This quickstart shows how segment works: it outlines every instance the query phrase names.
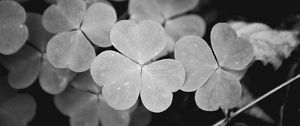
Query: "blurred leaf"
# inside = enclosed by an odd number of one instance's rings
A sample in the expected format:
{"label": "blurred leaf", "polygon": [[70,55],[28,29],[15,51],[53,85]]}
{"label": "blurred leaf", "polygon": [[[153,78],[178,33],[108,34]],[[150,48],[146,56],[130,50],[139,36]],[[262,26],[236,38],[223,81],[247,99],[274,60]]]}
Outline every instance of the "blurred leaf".
{"label": "blurred leaf", "polygon": [[[1,121],[0,123],[1,125],[2,126],[26,126],[28,122],[30,122],[33,118],[36,112],[36,104],[32,96],[25,94],[18,94],[20,95],[16,95],[4,103],[0,105],[0,115]],[[2,124],[1,123],[4,123],[5,124]]]}
{"label": "blurred leaf", "polygon": [[96,94],[100,94],[102,89],[102,83],[100,83],[99,87],[94,81],[92,78],[90,71],[91,70],[87,70],[87,71],[80,73],[78,73],[74,79],[73,79],[71,83],[74,87],[79,89],[82,90],[95,93]]}
{"label": "blurred leaf", "polygon": [[128,10],[130,15],[130,19],[133,20],[139,21],[144,20],[154,20],[160,22],[158,23],[163,23],[165,19],[163,14],[161,13],[159,8],[157,7],[156,2],[155,0],[129,0]]}
{"label": "blurred leaf", "polygon": [[46,48],[47,56],[47,57],[49,61],[54,67],[59,68],[68,68],[73,71],[76,72],[82,72],[88,70],[90,66],[90,64],[95,57],[95,51],[93,47],[85,37],[80,30],[75,30],[77,31],[63,32],[58,34],[51,38]]}
{"label": "blurred leaf", "polygon": [[26,16],[26,14],[24,8],[16,2],[14,1],[10,1],[4,0],[6,1],[0,1],[0,25],[1,23],[2,27],[4,26],[17,26],[25,22]]}
{"label": "blurred leaf", "polygon": [[194,8],[198,5],[199,0],[155,0],[158,7],[165,17],[168,18],[173,17],[173,16],[181,14],[193,9]]}
{"label": "blurred leaf", "polygon": [[112,6],[111,3],[106,0],[84,0],[86,4],[86,7],[89,8],[92,4],[97,3],[104,3],[108,5]]}
{"label": "blurred leaf", "polygon": [[124,56],[114,51],[104,51],[97,56],[91,65],[91,75],[95,82],[99,85],[103,85],[102,92],[105,99],[108,104],[112,107],[116,109],[122,110],[127,109],[134,105],[137,100],[139,95],[140,87],[141,79],[140,81],[141,70],[140,66],[131,60]]}
{"label": "blurred leaf", "polygon": [[288,58],[293,50],[296,48],[299,43],[299,41],[297,38],[298,32],[294,31],[272,30],[274,29],[269,28],[267,25],[259,23],[249,23],[238,29],[236,29],[237,34],[241,37],[249,40],[253,46],[254,50],[254,59],[262,61],[264,64],[271,63],[275,69],[277,69],[281,66],[282,62],[282,60]]}
{"label": "blurred leaf", "polygon": [[131,113],[131,115],[130,126],[147,126],[151,121],[151,113],[143,106],[139,106],[136,110]]}
{"label": "blurred leaf", "polygon": [[67,69],[64,69],[56,68],[50,64],[45,55],[44,55],[42,59],[42,62],[40,67],[39,78],[39,82],[41,86],[42,89],[46,92],[50,94],[56,94],[60,93],[65,89],[69,82],[73,79],[76,74],[76,73],[73,72]]}
{"label": "blurred leaf", "polygon": [[53,4],[45,10],[42,19],[42,23],[46,30],[52,33],[57,33],[65,31],[79,28],[84,16],[86,9],[86,8],[85,4],[83,0],[60,0],[56,2],[58,3],[57,4]]}
{"label": "blurred leaf", "polygon": [[163,50],[166,45],[167,41],[165,36],[166,34],[162,26],[158,23],[154,21],[148,20],[142,21],[138,23],[135,22],[130,20],[123,20],[125,21],[120,21],[117,23],[115,25],[112,29],[110,37],[113,44],[115,48],[116,48],[126,56],[133,60],[141,65],[142,65],[153,58],[157,55]]}
{"label": "blurred leaf", "polygon": [[12,55],[3,57],[2,60],[0,57],[0,61],[9,71],[8,80],[10,85],[14,88],[17,89],[21,89],[29,87],[36,79],[38,75],[40,62],[41,57],[41,53],[40,53],[31,47],[26,45],[24,45],[23,48],[16,53]]}
{"label": "blurred leaf", "polygon": [[130,0],[129,3],[129,11],[130,17],[131,19],[139,21],[144,20],[154,20],[160,22],[158,23],[163,23],[164,21],[169,19],[174,16],[182,14],[196,7],[199,1],[200,0],[183,0],[185,1],[179,0]]}
{"label": "blurred leaf", "polygon": [[117,16],[115,11],[113,7],[109,5],[102,3],[95,3],[90,6],[87,11],[81,26],[82,31],[84,32],[91,41],[92,42],[98,46],[102,47],[106,47],[111,46],[111,43],[109,38],[109,34],[112,27],[116,21],[117,20]]}
{"label": "blurred leaf", "polygon": [[79,126],[83,125],[96,126],[100,123],[104,126],[127,126],[129,122],[130,117],[128,111],[121,111],[113,109],[107,105],[101,95],[93,94],[74,88],[69,88],[61,94],[55,96],[55,104],[60,111],[70,117],[70,124],[74,126]]}
{"label": "blurred leaf", "polygon": [[[254,117],[262,120],[269,123],[275,123],[273,119],[265,112],[264,111],[263,109],[256,105],[254,106],[253,106],[245,111],[244,111],[245,113],[250,115]],[[242,86],[242,96],[237,107],[240,108],[244,107],[245,106],[255,100],[252,95],[249,91],[245,86]]]}
{"label": "blurred leaf", "polygon": [[204,36],[204,34],[206,29],[206,25],[204,21],[200,16],[194,15],[185,15],[187,16],[183,16],[176,18],[175,19],[166,21],[165,28],[166,32],[176,41],[180,39],[182,37],[186,35],[196,35],[200,37]]}
{"label": "blurred leaf", "polygon": [[36,51],[40,51],[42,53],[46,52],[45,51],[45,50],[48,40],[54,35],[45,30],[45,29],[42,24],[42,15],[35,13],[27,13],[27,16],[25,24],[27,25],[29,33],[29,36],[28,41],[36,47],[34,48],[40,49]]}
{"label": "blurred leaf", "polygon": [[0,76],[0,107],[1,105],[1,104],[5,102],[15,94],[17,93],[17,90],[14,89],[9,86],[8,80],[7,76]]}
{"label": "blurred leaf", "polygon": [[184,66],[186,73],[186,78],[185,83],[181,90],[189,92],[197,90],[200,87],[206,82],[216,69],[217,69],[218,65],[209,46],[207,44],[203,39],[197,36],[186,36],[177,41],[177,42],[175,46],[175,59],[181,62]]}

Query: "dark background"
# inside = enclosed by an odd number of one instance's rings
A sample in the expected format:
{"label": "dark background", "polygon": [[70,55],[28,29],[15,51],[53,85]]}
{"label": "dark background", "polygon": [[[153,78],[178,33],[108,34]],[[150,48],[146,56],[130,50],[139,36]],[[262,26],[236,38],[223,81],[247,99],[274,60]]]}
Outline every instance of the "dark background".
{"label": "dark background", "polygon": [[[248,22],[261,22],[266,24],[275,29],[299,29],[298,24],[300,20],[299,13],[300,15],[300,5],[296,3],[296,0],[281,0],[277,1],[271,0],[201,0],[201,4],[194,10],[188,13],[196,13],[203,17],[207,23],[207,30],[204,39],[209,41],[209,36],[210,30],[215,23],[220,22],[225,22],[229,20],[240,20]],[[211,125],[224,117],[223,113],[220,110],[215,112],[206,112],[199,109],[194,102],[194,93],[186,93],[179,91],[174,94],[173,101],[171,107],[166,111],[156,114],[152,113],[152,118],[150,126],[204,126]],[[250,67],[245,77],[242,81],[249,89],[256,98],[284,82],[289,78],[288,74],[291,70],[292,65],[299,63],[300,52],[298,47],[292,54],[290,58],[284,61],[283,65],[279,70],[275,71],[271,65],[264,66],[261,62],[255,62],[252,67]],[[295,125],[300,125],[300,113],[298,109],[300,108],[299,99],[300,93],[300,82],[299,80],[290,85],[288,93],[287,92],[287,88],[282,89],[269,97],[258,103],[275,121],[279,121],[279,113],[280,107],[284,102],[286,105],[286,109],[284,119],[284,123],[286,126]],[[42,90],[37,82],[30,87],[19,91],[31,94],[37,102],[37,109],[35,117],[32,122],[29,123],[29,126],[41,126],[45,125],[58,126],[69,126],[69,118],[61,114],[55,107],[53,101],[53,96],[46,93]],[[21,5],[28,11],[26,12],[34,12],[42,14],[43,12],[49,5],[41,0],[32,0]],[[263,122],[246,114],[241,114],[232,120],[232,122],[242,122],[250,126],[258,126],[262,125],[266,126],[271,125]],[[112,2],[119,16],[126,12],[128,2]],[[299,67],[296,67],[295,74],[299,73]],[[286,98],[286,94],[288,94],[288,98]]]}

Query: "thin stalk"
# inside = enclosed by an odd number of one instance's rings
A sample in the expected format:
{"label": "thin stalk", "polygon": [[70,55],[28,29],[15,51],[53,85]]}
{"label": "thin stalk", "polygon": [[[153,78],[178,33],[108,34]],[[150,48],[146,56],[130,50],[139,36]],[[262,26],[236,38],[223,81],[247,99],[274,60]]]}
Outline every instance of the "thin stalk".
{"label": "thin stalk", "polygon": [[[233,118],[239,114],[246,110],[260,101],[272,94],[282,88],[288,85],[292,82],[298,79],[299,77],[300,79],[300,74],[298,74],[298,75],[294,77],[282,84],[273,89],[260,97],[250,103],[237,111],[233,113],[232,112],[231,118]],[[222,125],[225,121],[225,119],[223,119],[219,121],[212,126],[218,126]]]}

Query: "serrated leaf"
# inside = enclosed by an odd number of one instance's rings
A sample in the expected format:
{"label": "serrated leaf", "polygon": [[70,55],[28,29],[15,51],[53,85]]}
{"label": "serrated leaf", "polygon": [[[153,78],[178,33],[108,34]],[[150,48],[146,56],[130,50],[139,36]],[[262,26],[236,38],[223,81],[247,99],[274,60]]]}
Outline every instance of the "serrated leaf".
{"label": "serrated leaf", "polygon": [[40,70],[39,78],[39,82],[42,89],[46,92],[50,94],[58,94],[62,92],[67,86],[68,84],[73,78],[76,74],[73,72],[67,69],[56,68],[52,65],[49,62],[46,57],[47,56],[43,56]]}
{"label": "serrated leaf", "polygon": [[106,51],[99,54],[91,64],[91,73],[92,77],[97,84],[103,85],[102,92],[105,99],[109,105],[116,109],[122,110],[127,109],[134,105],[139,95],[140,87],[141,80],[140,79],[141,70],[140,66],[126,57],[116,52],[112,51]]}
{"label": "serrated leaf", "polygon": [[111,46],[111,43],[109,38],[109,34],[112,27],[116,21],[117,19],[116,13],[113,7],[109,5],[102,3],[95,3],[90,6],[86,12],[86,14],[82,23],[81,29],[83,30],[83,31],[91,41],[92,42],[98,46],[102,47],[106,47]]}
{"label": "serrated leaf", "polygon": [[221,69],[218,69],[204,85],[199,88],[196,92],[195,96],[196,104],[202,109],[208,111],[214,111],[219,109],[219,107],[223,109],[233,108],[237,105],[239,100],[241,96],[241,86],[238,80],[234,76],[227,72]]}
{"label": "serrated leaf", "polygon": [[54,6],[54,4],[47,8],[44,12],[42,20],[43,25],[45,28],[47,30],[52,33],[56,33],[65,31],[73,29],[78,29],[83,18],[86,10],[86,8],[85,4],[83,0],[59,0]]}
{"label": "serrated leaf", "polygon": [[88,70],[92,61],[95,57],[95,51],[93,47],[85,37],[80,30],[75,30],[77,31],[63,32],[56,35],[50,39],[47,45],[46,50],[47,57],[50,63],[57,68],[68,68],[73,71],[78,72],[82,72]]}
{"label": "serrated leaf", "polygon": [[186,35],[195,35],[200,37],[204,36],[205,31],[206,29],[206,25],[203,19],[200,17],[196,15],[186,15],[170,20],[166,21],[165,28],[166,32],[176,41],[180,39],[182,37]]}
{"label": "serrated leaf", "polygon": [[40,62],[41,56],[41,54],[30,46],[25,45],[23,48],[16,53],[12,55],[4,57],[5,58],[1,59],[1,63],[9,70],[9,74],[8,77],[9,83],[13,88],[17,89],[21,89],[29,87],[36,79],[38,75]]}
{"label": "serrated leaf", "polygon": [[218,68],[217,62],[216,61],[210,48],[207,44],[202,38],[195,36],[186,36],[178,40],[178,41],[175,46],[175,59],[181,62],[184,66],[186,73],[186,78],[185,83],[182,89],[180,90],[191,92],[191,91],[195,91],[197,89],[207,81],[209,77],[213,74],[214,70]]}
{"label": "serrated leaf", "polygon": [[165,36],[165,32],[162,26],[158,23],[154,21],[148,20],[142,21],[138,23],[135,22],[130,20],[123,20],[125,21],[120,21],[112,28],[110,36],[112,42],[115,48],[116,48],[122,53],[131,59],[142,65],[153,58],[161,52],[164,48],[167,42]]}

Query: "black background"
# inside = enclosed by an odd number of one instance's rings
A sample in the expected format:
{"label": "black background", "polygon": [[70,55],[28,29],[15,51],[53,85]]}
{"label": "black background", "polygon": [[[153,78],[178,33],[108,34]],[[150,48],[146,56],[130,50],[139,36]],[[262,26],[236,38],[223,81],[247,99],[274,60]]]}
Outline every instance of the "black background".
{"label": "black background", "polygon": [[[248,22],[261,22],[266,24],[275,29],[290,29],[295,28],[295,24],[300,21],[299,18],[300,10],[299,12],[300,5],[291,0],[282,0],[278,1],[270,0],[202,0],[200,5],[194,10],[188,13],[196,13],[203,17],[207,23],[207,30],[204,39],[209,41],[209,36],[210,30],[215,23],[220,22],[225,22],[229,20],[240,20]],[[199,109],[194,102],[194,93],[186,93],[179,91],[174,94],[173,101],[171,107],[166,111],[156,114],[152,113],[152,120],[149,126],[204,126],[211,125],[224,117],[220,110],[215,112],[206,112]],[[256,62],[250,68],[242,82],[246,84],[255,97],[258,97],[268,91],[282,83],[288,79],[288,74],[292,65],[299,61],[300,54],[299,48],[294,51],[289,59],[285,60],[282,66],[279,70],[275,71],[271,65],[264,66],[261,62]],[[300,125],[299,121],[300,117],[300,112],[296,110],[300,109],[299,99],[300,93],[300,81],[295,81],[290,87],[288,100],[285,97],[287,89],[285,88],[281,90],[260,102],[257,104],[261,107],[277,122],[279,119],[279,109],[283,102],[286,102],[287,108],[285,112],[284,124],[287,126],[294,125]],[[55,107],[53,101],[53,96],[43,92],[37,81],[30,87],[19,92],[29,93],[33,96],[37,103],[37,109],[35,117],[32,122],[29,123],[29,126],[42,126],[46,125],[53,126],[69,126],[69,118],[61,114]],[[49,5],[41,0],[32,0],[21,5],[28,11],[26,12],[34,12],[42,14],[43,12]],[[270,125],[245,114],[240,114],[239,116],[233,119],[233,122],[244,122],[250,126],[257,126],[262,125],[266,126]],[[127,2],[112,2],[119,16],[125,12],[127,8]],[[299,67],[295,70],[299,73]]]}

